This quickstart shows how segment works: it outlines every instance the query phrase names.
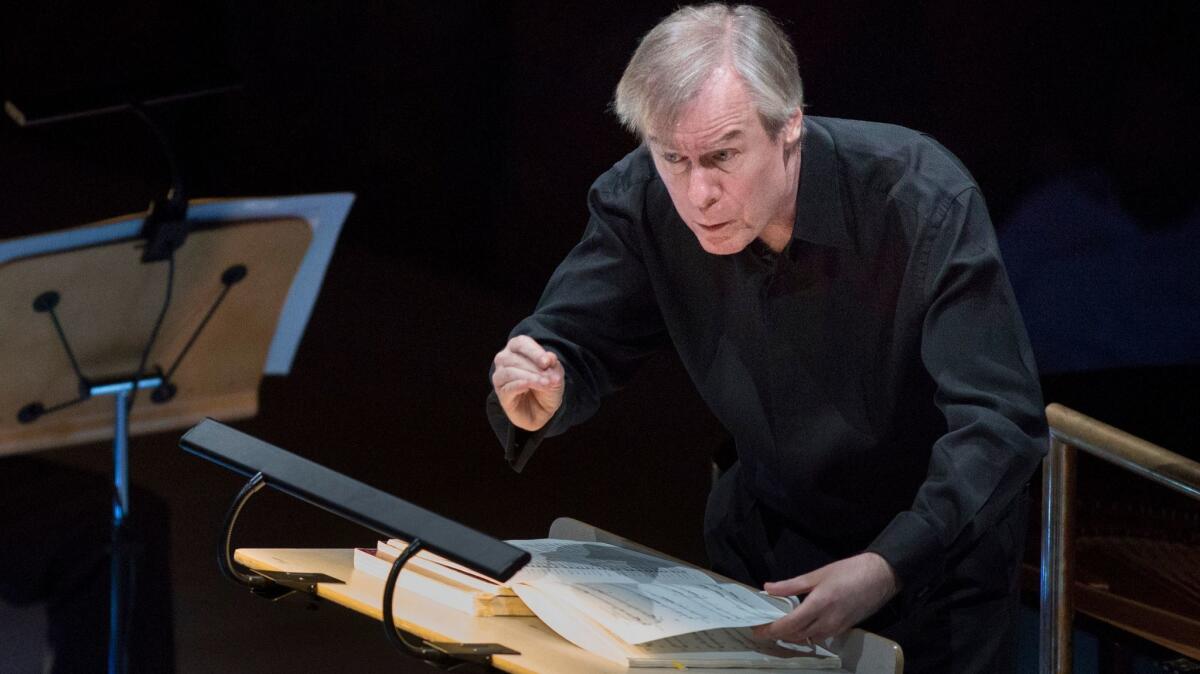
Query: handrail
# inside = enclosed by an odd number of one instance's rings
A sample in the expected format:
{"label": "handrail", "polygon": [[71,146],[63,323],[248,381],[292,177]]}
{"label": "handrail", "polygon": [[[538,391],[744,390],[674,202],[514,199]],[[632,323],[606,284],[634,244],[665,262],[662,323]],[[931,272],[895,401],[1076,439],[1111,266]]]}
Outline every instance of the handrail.
{"label": "handrail", "polygon": [[1052,403],[1045,409],[1052,436],[1068,444],[1130,471],[1194,498],[1200,498],[1200,463],[1144,440],[1057,403]]}
{"label": "handrail", "polygon": [[1200,501],[1200,463],[1187,458],[1054,402],[1045,409],[1050,429],[1050,451],[1044,463],[1043,481],[1040,631],[1041,635],[1040,674],[1055,674],[1072,671],[1072,625],[1074,613],[1072,597],[1074,551],[1073,546],[1074,499],[1076,450],[1081,450]]}

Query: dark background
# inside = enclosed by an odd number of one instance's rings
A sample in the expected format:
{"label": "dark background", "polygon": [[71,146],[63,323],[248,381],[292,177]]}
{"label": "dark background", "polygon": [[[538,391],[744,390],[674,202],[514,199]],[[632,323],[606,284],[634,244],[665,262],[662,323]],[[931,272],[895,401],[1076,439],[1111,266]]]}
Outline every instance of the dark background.
{"label": "dark background", "polygon": [[[574,516],[701,563],[700,521],[719,430],[671,356],[664,356],[586,426],[546,446],[522,476],[509,471],[483,415],[488,364],[512,325],[531,310],[548,275],[582,231],[589,182],[636,145],[607,111],[611,93],[636,42],[674,3],[428,3],[126,2],[38,2],[0,13],[0,82],[5,98],[30,102],[97,100],[164,91],[233,74],[238,90],[156,109],[175,141],[191,196],[226,197],[352,190],[357,195],[291,376],[264,381],[261,414],[237,427],[501,538],[538,537],[557,514]],[[1047,179],[1079,166],[1101,165],[1117,176],[1125,201],[1151,221],[1168,221],[1196,203],[1195,3],[1116,3],[1107,9],[945,1],[924,3],[763,3],[784,22],[797,47],[810,114],[887,121],[928,131],[959,156],[978,178],[999,228],[1022,195]],[[178,661],[182,671],[312,671],[324,661],[371,667],[396,660],[370,621],[330,607],[315,613],[261,602],[221,582],[211,559],[219,519],[241,480],[175,449],[176,432],[135,439],[133,479],[166,498],[172,510],[172,551]],[[142,210],[167,184],[162,157],[141,123],[126,112],[23,130],[6,119],[0,126],[0,239],[39,233]],[[375,536],[276,493],[252,501],[238,543],[255,546],[369,546]],[[55,461],[107,470],[108,449],[102,444],[44,453]]]}

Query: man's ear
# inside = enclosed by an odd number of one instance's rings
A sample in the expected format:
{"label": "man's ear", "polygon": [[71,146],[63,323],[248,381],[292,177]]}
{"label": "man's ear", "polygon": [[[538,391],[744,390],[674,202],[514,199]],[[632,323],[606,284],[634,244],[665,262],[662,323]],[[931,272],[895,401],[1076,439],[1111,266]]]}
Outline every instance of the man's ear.
{"label": "man's ear", "polygon": [[800,138],[803,126],[803,109],[798,107],[791,117],[786,121],[783,131],[783,139],[786,146],[794,145]]}

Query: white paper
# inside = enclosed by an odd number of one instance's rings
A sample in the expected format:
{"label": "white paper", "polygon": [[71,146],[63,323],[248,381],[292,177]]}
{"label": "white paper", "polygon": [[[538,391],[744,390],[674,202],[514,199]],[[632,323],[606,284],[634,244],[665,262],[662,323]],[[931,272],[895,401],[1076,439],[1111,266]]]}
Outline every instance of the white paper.
{"label": "white paper", "polygon": [[812,644],[800,645],[777,643],[766,643],[753,639],[748,630],[727,628],[692,633],[644,643],[639,646],[640,654],[635,664],[639,666],[670,666],[673,660],[686,660],[693,666],[729,666],[752,667],[763,665],[775,668],[790,666],[789,660],[798,660],[795,665],[810,669],[839,668],[841,659],[819,645]]}
{"label": "white paper", "polygon": [[689,667],[755,669],[836,669],[840,667],[840,658],[820,646],[798,646],[779,642],[771,643],[753,640],[747,628],[723,628],[687,633],[631,645],[618,638],[597,620],[598,616],[562,601],[546,590],[546,584],[516,583],[513,589],[542,622],[564,638],[587,651],[623,666],[642,668],[680,668]]}
{"label": "white paper", "polygon": [[539,539],[535,540],[511,540],[506,542],[531,554],[532,560],[512,578],[510,582],[527,582],[544,579],[551,582],[603,582],[715,584],[714,580],[702,571],[666,560],[604,543],[575,541],[558,539]]}
{"label": "white paper", "polygon": [[532,585],[556,601],[586,615],[626,643],[635,644],[698,631],[765,624],[784,616],[786,612],[757,593],[739,585],[719,583],[702,571],[666,560],[601,543],[546,539],[537,541],[509,541],[514,545],[531,553],[534,559],[509,582],[520,597],[522,585]]}
{"label": "white paper", "polygon": [[548,627],[560,636],[583,649],[620,665],[628,665],[632,647],[622,643],[602,626],[588,616],[561,604],[535,586],[518,582],[512,589],[531,611]]}

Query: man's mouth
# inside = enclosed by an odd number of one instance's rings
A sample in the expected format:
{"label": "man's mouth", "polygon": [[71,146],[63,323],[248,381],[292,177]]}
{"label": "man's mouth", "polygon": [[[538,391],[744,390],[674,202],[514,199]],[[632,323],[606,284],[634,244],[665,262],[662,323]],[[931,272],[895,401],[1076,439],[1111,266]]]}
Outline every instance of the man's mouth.
{"label": "man's mouth", "polygon": [[696,223],[702,230],[710,232],[714,232],[729,224],[729,223],[733,221],[725,221],[709,225],[701,223]]}

